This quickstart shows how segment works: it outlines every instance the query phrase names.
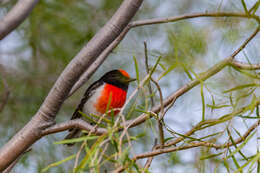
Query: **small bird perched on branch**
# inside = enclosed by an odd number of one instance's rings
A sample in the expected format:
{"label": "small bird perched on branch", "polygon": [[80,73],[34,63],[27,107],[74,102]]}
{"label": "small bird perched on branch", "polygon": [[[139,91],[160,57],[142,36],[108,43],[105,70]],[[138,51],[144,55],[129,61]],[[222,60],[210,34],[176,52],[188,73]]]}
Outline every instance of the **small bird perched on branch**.
{"label": "small bird perched on branch", "polygon": [[[93,114],[98,116],[102,115],[108,111],[118,108],[122,108],[125,103],[128,89],[129,83],[135,80],[134,78],[130,78],[129,74],[125,71],[121,69],[115,70],[110,71],[103,75],[100,79],[89,86],[75,111],[70,119],[76,119],[82,116],[80,112],[87,114]],[[74,128],[76,129],[71,129],[69,134],[64,139],[69,139],[77,137],[80,133],[80,129]],[[114,115],[115,115],[119,112],[115,110]]]}

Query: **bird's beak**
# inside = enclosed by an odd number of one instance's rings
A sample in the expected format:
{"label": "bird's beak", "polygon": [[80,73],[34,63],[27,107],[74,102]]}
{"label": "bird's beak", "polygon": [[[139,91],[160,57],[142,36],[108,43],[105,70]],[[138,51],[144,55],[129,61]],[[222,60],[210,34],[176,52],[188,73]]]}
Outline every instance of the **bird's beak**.
{"label": "bird's beak", "polygon": [[135,78],[129,78],[128,81],[129,83],[136,80]]}

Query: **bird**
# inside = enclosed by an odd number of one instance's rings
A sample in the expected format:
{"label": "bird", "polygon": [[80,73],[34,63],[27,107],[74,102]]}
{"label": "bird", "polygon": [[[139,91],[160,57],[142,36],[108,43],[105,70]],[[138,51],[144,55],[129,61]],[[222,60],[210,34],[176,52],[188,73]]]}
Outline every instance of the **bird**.
{"label": "bird", "polygon": [[[83,96],[80,102],[72,115],[71,120],[81,118],[82,116],[81,112],[88,115],[95,114],[93,115],[100,116],[107,112],[105,111],[110,111],[114,109],[118,109],[122,108],[126,100],[129,83],[136,80],[135,78],[131,78],[125,70],[121,69],[115,69],[104,74],[100,79],[96,81],[88,87]],[[69,134],[64,139],[71,139],[79,136],[81,130],[77,128],[69,129]],[[115,116],[120,111],[116,110],[113,114]],[[67,145],[69,146],[73,145],[72,143]]]}

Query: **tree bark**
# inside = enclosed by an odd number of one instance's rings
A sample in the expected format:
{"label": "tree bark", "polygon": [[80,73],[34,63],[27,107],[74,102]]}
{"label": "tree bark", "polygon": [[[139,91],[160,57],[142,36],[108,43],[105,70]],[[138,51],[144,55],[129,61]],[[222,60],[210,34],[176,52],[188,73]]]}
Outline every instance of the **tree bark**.
{"label": "tree bark", "polygon": [[39,0],[19,0],[12,9],[8,12],[6,16],[0,20],[0,40],[1,40],[16,28],[26,19],[33,9],[36,4],[37,4]]}

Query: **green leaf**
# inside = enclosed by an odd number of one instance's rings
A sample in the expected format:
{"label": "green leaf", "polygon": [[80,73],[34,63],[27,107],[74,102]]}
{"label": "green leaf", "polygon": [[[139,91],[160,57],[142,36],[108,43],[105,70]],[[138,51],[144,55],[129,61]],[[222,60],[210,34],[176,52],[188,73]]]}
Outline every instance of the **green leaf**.
{"label": "green leaf", "polygon": [[[234,140],[229,130],[227,129],[228,134],[232,143],[235,148],[237,148],[237,145]],[[246,160],[248,160],[246,156],[240,151],[242,150],[239,150],[238,153]],[[234,158],[232,158],[235,163],[236,161],[236,159]],[[236,129],[234,130],[237,132],[238,132]],[[231,152],[230,148],[229,149]],[[232,157],[234,157],[233,155]],[[237,164],[238,166],[238,163]]]}
{"label": "green leaf", "polygon": [[260,0],[258,0],[249,11],[251,14],[255,14],[258,9],[260,4]]}
{"label": "green leaf", "polygon": [[85,168],[86,166],[87,165],[88,165],[91,160],[92,156],[97,152],[98,152],[99,146],[102,141],[103,143],[103,141],[107,136],[107,134],[103,134],[105,135],[99,136],[99,137],[96,141],[92,146],[90,150],[89,149],[89,153],[88,151],[85,156],[82,160],[78,166],[75,170],[75,172],[77,172],[81,169]]}
{"label": "green leaf", "polygon": [[206,136],[204,136],[200,138],[201,140],[204,139],[214,136],[224,133],[222,132],[217,132]]}
{"label": "green leaf", "polygon": [[205,121],[205,99],[203,89],[203,83],[201,83],[201,93],[202,107],[202,121]]}
{"label": "green leaf", "polygon": [[226,169],[228,173],[230,173],[230,170],[229,165],[226,159],[224,159],[223,162]]}
{"label": "green leaf", "polygon": [[213,109],[219,109],[227,107],[230,107],[230,105],[211,105],[207,104],[207,107],[209,107]]}
{"label": "green leaf", "polygon": [[170,140],[174,139],[174,137],[169,137],[164,139],[164,143],[165,143]]}
{"label": "green leaf", "polygon": [[255,130],[254,132],[247,137],[243,142],[244,143],[240,144],[241,145],[237,147],[231,154],[226,157],[229,158],[241,150],[247,143],[254,135],[256,132]]}
{"label": "green leaf", "polygon": [[244,0],[241,0],[242,5],[246,14],[248,14],[248,9],[247,11],[246,2],[245,4]]}
{"label": "green leaf", "polygon": [[170,72],[176,68],[178,64],[177,63],[173,63],[168,69],[164,71],[160,77],[157,79],[159,80],[163,78],[165,76]]}
{"label": "green leaf", "polygon": [[256,107],[256,114],[258,118],[260,117],[259,110],[259,103]]}
{"label": "green leaf", "polygon": [[220,152],[222,153],[213,154],[205,156],[201,156],[200,159],[200,160],[204,160],[216,157],[223,154],[225,152]]}
{"label": "green leaf", "polygon": [[133,56],[133,58],[135,66],[136,78],[138,84],[138,86],[140,82],[139,71],[138,62],[135,56]]}
{"label": "green leaf", "polygon": [[249,160],[243,165],[238,169],[232,173],[238,173],[239,172],[249,164],[251,163],[250,168],[251,168],[254,163],[259,160],[260,156],[260,152],[259,151],[256,155]]}
{"label": "green leaf", "polygon": [[222,92],[225,93],[226,93],[234,91],[239,90],[250,87],[259,87],[260,85],[260,84],[251,83],[251,84],[240,85],[225,91]]}
{"label": "green leaf", "polygon": [[65,144],[74,143],[90,140],[96,139],[100,136],[85,136],[78,138],[68,139],[56,142],[53,143],[55,144]]}
{"label": "green leaf", "polygon": [[[234,156],[232,156],[232,159],[237,169],[241,166],[239,165],[238,162]],[[229,152],[231,152],[231,150],[232,149],[228,148]],[[242,171],[239,173],[244,173]]]}
{"label": "green leaf", "polygon": [[45,172],[52,167],[54,167],[59,166],[59,165],[68,161],[75,158],[76,156],[76,154],[75,154],[73,155],[72,155],[68,157],[67,157],[64,159],[54,163],[50,164],[45,168],[40,172]]}

